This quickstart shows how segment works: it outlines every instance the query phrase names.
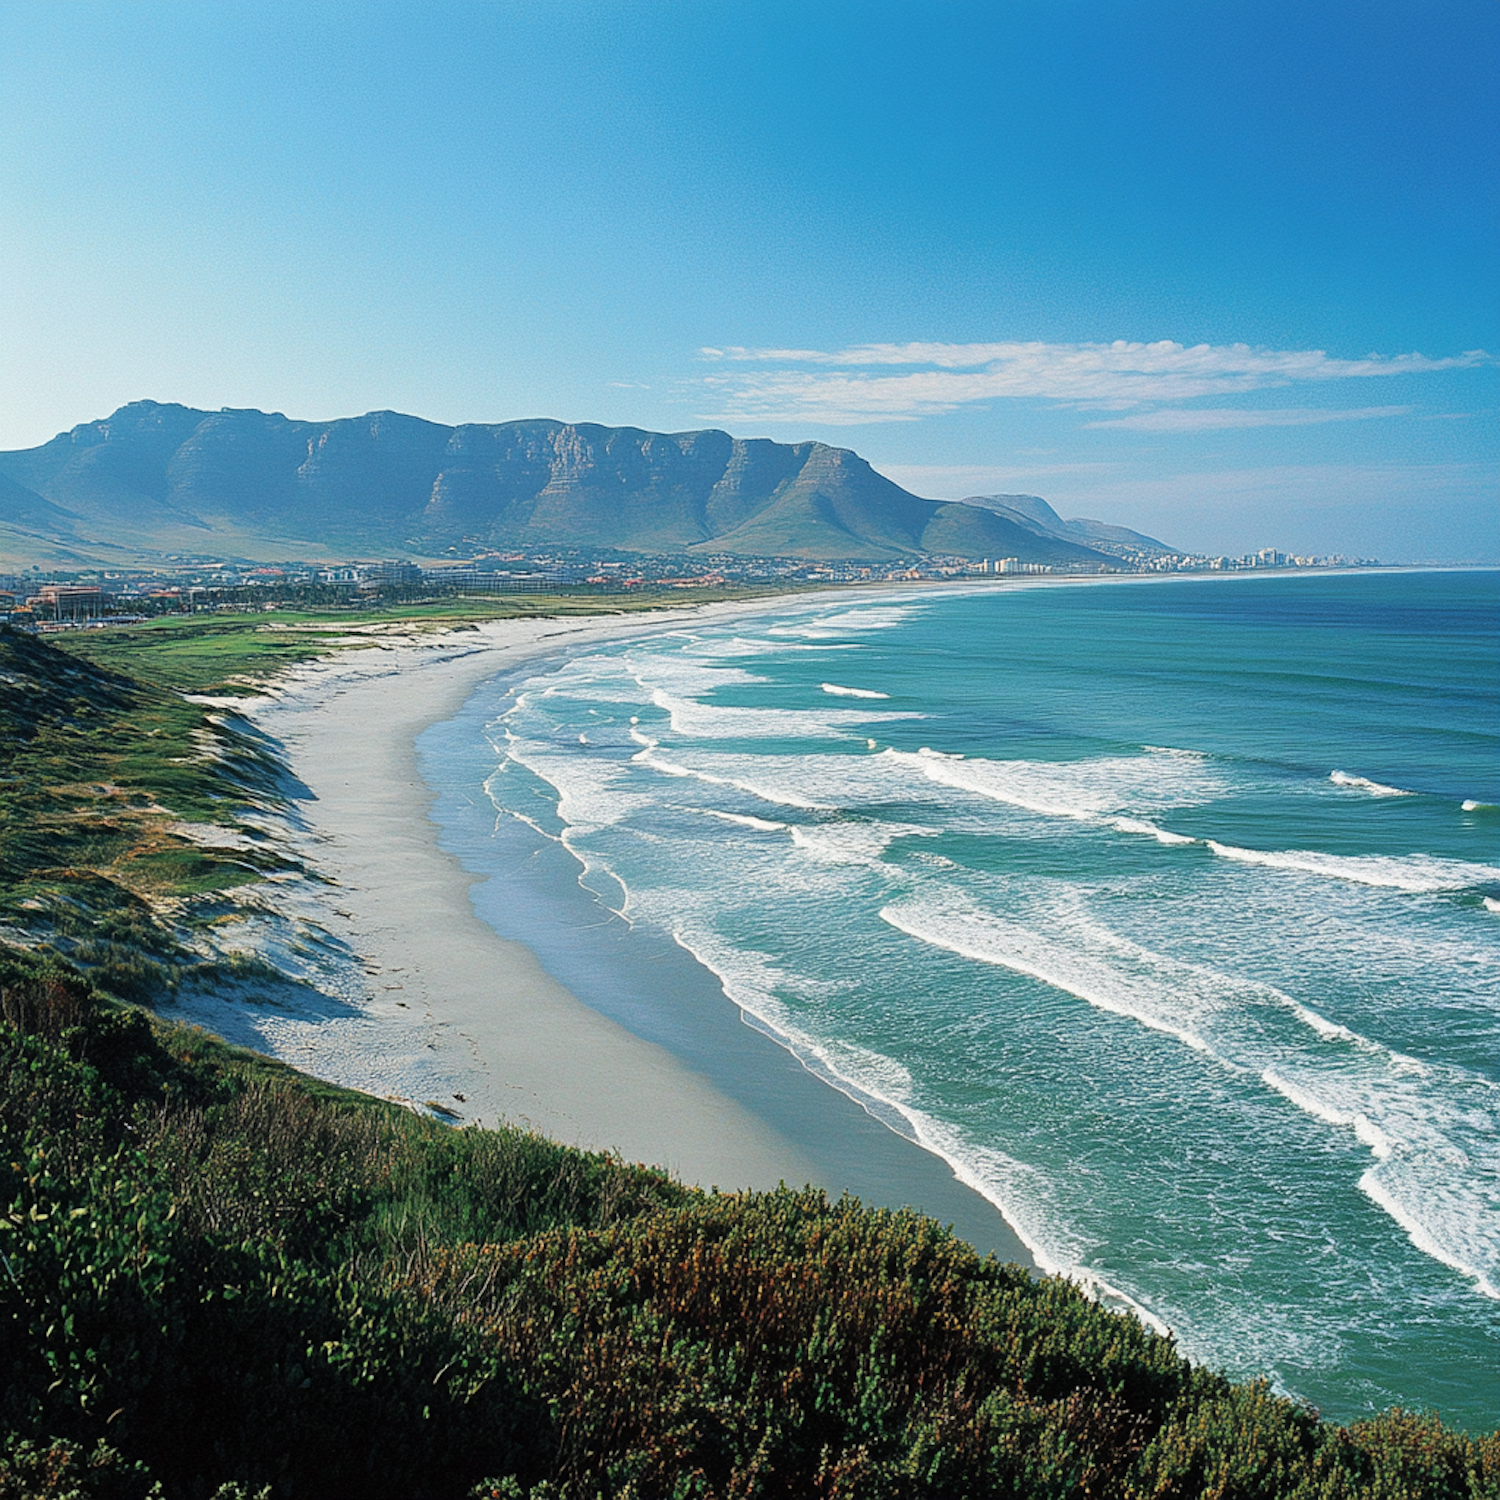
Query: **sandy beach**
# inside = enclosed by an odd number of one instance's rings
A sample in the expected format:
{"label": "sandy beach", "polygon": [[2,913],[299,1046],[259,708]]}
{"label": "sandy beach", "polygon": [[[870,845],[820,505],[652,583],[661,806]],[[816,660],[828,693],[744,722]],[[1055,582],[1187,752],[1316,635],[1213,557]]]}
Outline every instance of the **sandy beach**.
{"label": "sandy beach", "polygon": [[458,1121],[526,1123],[559,1140],[665,1166],[687,1182],[730,1189],[810,1183],[888,1206],[911,1205],[948,1223],[981,1249],[1030,1264],[1028,1252],[991,1204],[955,1179],[947,1164],[878,1123],[858,1105],[814,1077],[772,1039],[744,1024],[722,992],[684,1018],[680,1038],[646,1040],[595,1010],[557,981],[524,944],[504,940],[476,914],[470,892],[476,878],[442,847],[430,812],[435,795],[419,774],[415,742],[424,729],[452,717],[481,682],[534,658],[585,643],[774,607],[763,602],[581,619],[516,619],[428,637],[396,633],[289,671],[270,695],[239,707],[280,746],[297,782],[295,827],[283,828],[316,878],[263,885],[248,896],[237,944],[302,977],[298,984],[247,983],[234,994],[198,992],[179,1001],[183,1017],[335,1082],[442,1111]]}

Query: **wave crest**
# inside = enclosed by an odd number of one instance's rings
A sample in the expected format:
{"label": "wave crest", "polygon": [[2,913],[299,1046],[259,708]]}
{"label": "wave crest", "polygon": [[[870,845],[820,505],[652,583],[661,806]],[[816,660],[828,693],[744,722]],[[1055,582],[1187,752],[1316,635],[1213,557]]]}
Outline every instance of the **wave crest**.
{"label": "wave crest", "polygon": [[1383,784],[1367,778],[1347,773],[1341,770],[1335,770],[1329,774],[1329,781],[1338,786],[1349,789],[1361,791],[1376,797],[1403,797],[1415,795],[1412,791]]}
{"label": "wave crest", "polygon": [[1500,869],[1422,854],[1399,856],[1339,856],[1311,850],[1262,851],[1227,845],[1211,839],[1205,841],[1215,855],[1239,862],[1417,894],[1464,890],[1483,883],[1500,881]]}

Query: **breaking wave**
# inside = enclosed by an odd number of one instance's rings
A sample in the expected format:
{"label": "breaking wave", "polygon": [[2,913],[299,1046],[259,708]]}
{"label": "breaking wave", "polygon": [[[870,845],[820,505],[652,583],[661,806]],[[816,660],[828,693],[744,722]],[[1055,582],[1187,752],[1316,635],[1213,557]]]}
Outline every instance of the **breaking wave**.
{"label": "breaking wave", "polygon": [[1273,987],[1158,954],[1102,928],[1071,902],[1049,903],[1041,914],[1045,927],[990,913],[962,898],[949,896],[898,901],[880,910],[881,919],[910,936],[973,961],[996,965],[1040,981],[1102,1010],[1173,1038],[1214,1063],[1254,1076],[1300,1111],[1328,1125],[1347,1130],[1377,1159],[1357,1180],[1357,1187],[1397,1223],[1418,1250],[1464,1275],[1485,1298],[1500,1298],[1500,1212],[1489,1186],[1500,1166],[1500,1087],[1463,1069],[1425,1065],[1331,1021]]}
{"label": "breaking wave", "polygon": [[1349,774],[1341,770],[1335,770],[1329,774],[1329,781],[1338,786],[1354,790],[1358,790],[1377,797],[1402,797],[1416,795],[1411,791],[1383,784],[1364,777]]}
{"label": "breaking wave", "polygon": [[1481,883],[1500,881],[1500,868],[1420,854],[1401,856],[1340,856],[1309,850],[1264,851],[1234,847],[1211,839],[1205,841],[1215,855],[1240,862],[1418,894],[1465,890]]}

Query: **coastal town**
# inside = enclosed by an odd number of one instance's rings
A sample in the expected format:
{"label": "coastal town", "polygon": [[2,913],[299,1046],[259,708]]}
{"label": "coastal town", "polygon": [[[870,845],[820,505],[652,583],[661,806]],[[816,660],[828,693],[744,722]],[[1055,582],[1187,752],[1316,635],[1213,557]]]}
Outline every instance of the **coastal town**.
{"label": "coastal town", "polygon": [[180,555],[143,569],[31,569],[0,574],[0,622],[45,631],[133,624],[162,614],[272,610],[285,606],[364,607],[382,600],[405,603],[475,595],[600,595],[695,590],[977,580],[1053,575],[1065,576],[1211,574],[1383,566],[1370,557],[1293,555],[1271,547],[1233,556],[1155,552],[1118,544],[1114,566],[1030,562],[1017,558],[924,557],[908,566],[853,558],[829,561],[771,557],[608,555],[563,550],[482,552],[466,559],[421,565],[408,560],[249,563]]}

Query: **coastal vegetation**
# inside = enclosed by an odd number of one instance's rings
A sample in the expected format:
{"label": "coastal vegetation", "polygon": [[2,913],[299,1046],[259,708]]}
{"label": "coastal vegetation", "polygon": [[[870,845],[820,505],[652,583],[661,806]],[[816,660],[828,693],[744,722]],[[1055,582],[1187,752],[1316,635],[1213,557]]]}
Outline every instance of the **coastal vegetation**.
{"label": "coastal vegetation", "polygon": [[[374,609],[280,608],[271,614],[259,612],[171,615],[140,625],[64,633],[54,638],[67,653],[98,667],[147,680],[160,687],[194,695],[250,696],[288,667],[347,649],[377,645],[387,637],[419,637],[471,626],[487,620],[601,614],[597,598],[543,595],[524,598],[460,598],[425,604],[396,604]],[[612,599],[608,609],[622,614],[662,606],[661,597]],[[705,602],[703,594],[694,594],[693,604]]]}
{"label": "coastal vegetation", "polygon": [[228,891],[288,868],[266,819],[294,792],[271,746],[223,703],[284,664],[331,647],[327,631],[272,631],[190,618],[139,632],[70,636],[67,649],[0,630],[0,1497],[118,1500],[328,1496],[595,1500],[599,1497],[1102,1497],[1330,1500],[1500,1500],[1500,1437],[1453,1433],[1430,1415],[1395,1411],[1341,1427],[1258,1383],[1237,1384],[1181,1358],[1172,1341],[1088,1300],[1076,1286],[982,1257],[931,1220],[802,1191],[703,1194],[650,1167],[563,1147],[522,1129],[458,1129],[393,1104],[333,1087],[171,1020],[152,1006],[187,974],[212,979],[192,932]]}
{"label": "coastal vegetation", "polygon": [[5,1366],[0,1496],[532,1496],[953,1496],[1488,1497],[1500,1494],[1500,1438],[1476,1440],[1400,1411],[1342,1429],[1259,1385],[1235,1385],[1182,1359],[1170,1341],[1090,1302],[1074,1286],[985,1260],[930,1220],[803,1192],[703,1195],[651,1169],[558,1146],[519,1129],[457,1129],[315,1082],[197,1031],[109,1003],[73,968],[45,955],[9,953],[0,976],[0,1354]]}
{"label": "coastal vegetation", "polygon": [[249,816],[282,800],[279,768],[247,724],[229,713],[189,701],[171,687],[100,667],[20,632],[0,629],[0,928],[27,942],[45,942],[86,969],[112,994],[144,1001],[174,987],[189,956],[181,928],[187,903],[243,885],[286,866],[285,858]]}
{"label": "coastal vegetation", "polygon": [[[138,626],[64,632],[47,640],[0,626],[0,930],[52,944],[111,994],[140,1001],[175,990],[185,975],[213,968],[192,937],[224,915],[223,894],[297,866],[266,827],[298,792],[258,732],[234,708],[234,699],[254,694],[287,668],[352,647],[469,628],[486,619],[599,612],[597,600],[463,599],[351,612],[340,610],[166,616]],[[661,606],[659,599],[625,599],[620,612]]]}

